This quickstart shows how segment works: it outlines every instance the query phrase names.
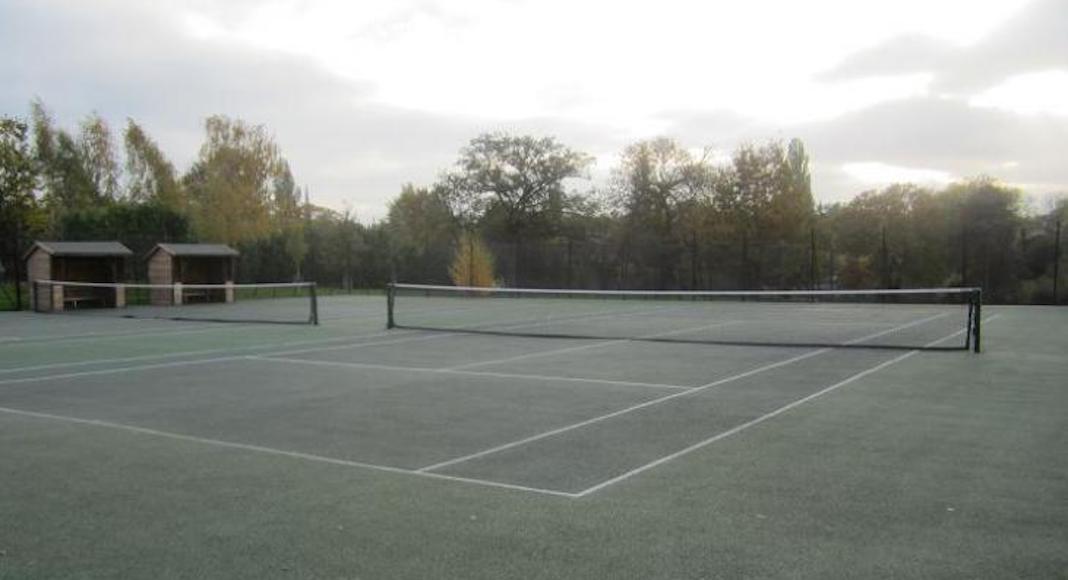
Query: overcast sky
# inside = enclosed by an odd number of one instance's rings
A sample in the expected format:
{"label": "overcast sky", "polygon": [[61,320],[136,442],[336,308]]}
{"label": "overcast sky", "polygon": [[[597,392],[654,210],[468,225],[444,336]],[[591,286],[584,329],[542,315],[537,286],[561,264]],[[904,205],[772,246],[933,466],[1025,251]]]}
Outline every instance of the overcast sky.
{"label": "overcast sky", "polygon": [[129,116],[144,126],[183,172],[197,153],[206,115],[224,114],[268,126],[316,204],[354,209],[363,221],[381,218],[403,183],[428,184],[455,160],[459,148],[480,132],[495,130],[550,135],[597,158],[595,177],[607,173],[627,143],[665,134],[694,149],[711,146],[727,154],[741,142],[801,137],[812,159],[814,192],[821,201],[841,200],[896,180],[937,184],[986,173],[1023,188],[1041,206],[1052,192],[1068,192],[1068,0],[888,0],[616,1],[546,0],[240,1],[0,0],[0,114],[26,116],[31,98],[40,97],[62,125],[71,128],[90,111],[98,111],[119,131]]}

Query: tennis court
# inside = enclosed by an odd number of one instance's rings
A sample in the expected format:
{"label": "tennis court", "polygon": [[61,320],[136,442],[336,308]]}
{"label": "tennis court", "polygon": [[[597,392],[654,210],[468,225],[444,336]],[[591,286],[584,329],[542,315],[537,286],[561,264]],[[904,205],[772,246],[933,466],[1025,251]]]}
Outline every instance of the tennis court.
{"label": "tennis court", "polygon": [[[981,314],[955,303],[710,302],[667,300],[460,296],[415,290],[395,298],[395,328],[387,329],[386,296],[319,296],[317,326],[121,318],[86,313],[4,315],[0,360],[0,443],[5,494],[0,501],[0,577],[123,575],[261,577],[594,577],[883,576],[1052,577],[1068,569],[1068,458],[1065,310],[1039,307],[984,307]],[[972,354],[968,328],[973,314],[982,316],[984,353]]]}

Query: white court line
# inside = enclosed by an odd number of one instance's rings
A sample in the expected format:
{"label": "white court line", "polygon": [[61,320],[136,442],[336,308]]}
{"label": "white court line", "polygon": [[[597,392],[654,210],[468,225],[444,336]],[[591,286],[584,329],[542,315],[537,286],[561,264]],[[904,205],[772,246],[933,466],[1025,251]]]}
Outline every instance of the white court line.
{"label": "white court line", "polygon": [[[192,327],[178,327],[173,330],[137,331],[108,333],[104,331],[72,335],[45,336],[29,338],[22,342],[28,346],[33,346],[39,343],[54,343],[78,340],[122,338],[145,336],[167,336],[209,332],[239,328],[258,327],[263,325],[256,323],[226,322]],[[385,321],[386,315],[382,313],[365,313],[333,317],[321,317],[320,321],[331,320],[359,320],[364,319],[371,320],[379,318]],[[114,316],[100,315],[101,316],[84,317],[98,320],[119,319],[135,324],[147,322],[168,323],[177,322],[166,318],[158,319],[125,319],[118,315]]]}
{"label": "white court line", "polygon": [[[614,311],[606,313],[600,310],[566,317],[567,321],[592,319],[633,314],[648,314],[666,307],[658,307],[658,308],[641,311]],[[454,337],[470,337],[479,338],[477,333],[469,333],[470,327],[460,327],[452,331],[439,331],[435,330],[433,334],[422,336],[427,340],[439,338]],[[283,356],[321,352],[346,349],[345,345],[294,350],[272,353],[266,353],[262,356]],[[497,328],[502,331],[512,329],[542,326],[559,323],[560,319],[548,319],[550,320],[526,321],[517,321]],[[405,326],[401,325],[396,330],[405,330]],[[526,308],[534,308],[534,304]],[[422,329],[408,329],[413,331]]]}
{"label": "white court line", "polygon": [[[320,315],[320,321],[331,321],[368,318],[366,319],[379,319],[386,320],[388,313],[380,310],[378,312],[361,314],[349,314],[334,316],[324,316]],[[421,313],[428,312],[442,312],[441,308],[429,307],[423,308],[407,310],[407,312]],[[448,310],[451,313],[459,313],[477,309],[479,307],[468,307]],[[382,294],[378,299],[384,299],[386,294]]]}
{"label": "white court line", "polygon": [[450,370],[459,370],[472,368],[545,356],[605,347],[617,344],[631,342],[635,340],[644,340],[686,333],[716,327],[739,323],[739,321],[724,321],[700,326],[640,336],[635,338],[614,339],[596,343],[537,352],[497,359],[470,363],[449,367]]}
{"label": "white court line", "polygon": [[[141,370],[182,366],[247,359],[247,355],[230,355],[221,357],[183,361],[177,361],[166,363],[84,371],[55,375],[49,375],[0,380],[0,385],[46,381],[96,375],[101,375]],[[344,345],[344,348],[361,348],[367,346],[389,345],[413,341],[432,339],[442,335],[420,335],[416,336],[406,335],[407,337],[395,340],[360,343]],[[278,353],[264,353],[265,356]]]}
{"label": "white court line", "polygon": [[[574,499],[583,497],[611,483],[598,484],[597,489],[589,488],[578,493],[574,493],[443,474],[347,460],[299,452],[283,450],[261,446],[205,438],[110,422],[0,407],[0,413],[100,427],[201,444],[267,454],[348,467],[352,467],[384,472],[418,476],[477,485]],[[964,331],[959,331],[940,340],[946,340]],[[999,316],[995,315],[983,320],[987,322]],[[866,372],[874,372],[877,367]],[[887,362],[879,366],[888,366]],[[915,354],[912,350],[908,355]]]}
{"label": "white court line", "polygon": [[[25,339],[20,339],[25,346],[36,346],[41,343],[54,343],[79,340],[122,338],[142,336],[167,336],[227,330],[238,328],[262,327],[258,324],[236,322],[238,323],[217,323],[192,327],[179,327],[175,330],[153,331],[136,331],[111,333],[101,332],[91,332],[82,334],[32,337]],[[385,312],[356,314],[333,317],[320,317],[320,321],[333,320],[363,320],[386,319]],[[134,324],[149,322],[165,323],[174,322],[163,319],[121,319]],[[444,312],[455,314],[477,309],[475,306],[461,309],[452,309]],[[116,317],[103,316],[82,317],[82,320],[90,319],[103,320],[120,318]],[[440,309],[428,308],[410,311],[415,313],[432,312]],[[7,372],[12,372],[12,369],[0,369],[0,373]],[[91,363],[66,363],[70,364],[93,364]]]}
{"label": "white court line", "polygon": [[[236,353],[259,349],[266,349],[262,356],[299,354],[394,344],[426,340],[434,340],[457,335],[453,333],[441,333],[412,335],[407,333],[403,339],[365,343],[350,343],[334,346],[269,352],[269,349],[290,345],[307,344],[321,344],[354,338],[381,336],[394,336],[398,333],[409,332],[403,329],[395,329],[381,333],[292,342],[274,345],[265,345],[233,348],[223,352]],[[82,376],[97,375],[135,370],[198,364],[200,362],[215,362],[219,360],[236,360],[244,357],[236,354],[223,357],[172,362],[159,365],[142,365],[112,369],[103,369],[63,374],[0,380],[0,385],[17,383],[38,382],[50,379],[61,379]],[[75,366],[85,366],[110,362],[130,362],[134,360],[148,360],[162,358],[176,358],[198,354],[219,354],[218,348],[205,351],[195,351],[119,359],[109,359],[85,361],[74,363],[58,363],[0,370],[0,374]],[[554,321],[520,323],[503,328],[510,328],[548,324]],[[589,316],[594,317],[618,315],[618,312],[608,313],[598,312]]]}
{"label": "white court line", "polygon": [[[663,464],[764,422],[790,410],[892,365],[907,359],[921,352],[920,350],[913,350],[850,376],[845,379],[747,422],[673,453],[585,489],[575,494],[578,498],[589,495],[614,484],[659,466]],[[933,346],[960,335],[968,330],[959,330],[951,334],[926,344],[924,348]],[[997,315],[986,318],[982,321],[985,325],[998,316]]]}
{"label": "white court line", "polygon": [[50,380],[59,380],[86,376],[114,374],[133,371],[166,368],[196,364],[206,364],[237,360],[244,357],[238,356],[228,356],[205,359],[198,359],[194,361],[179,361],[164,363],[117,368],[92,370],[61,374],[0,380],[0,385],[28,383]]}
{"label": "white court line", "polygon": [[[179,358],[204,354],[219,354],[221,349],[205,349],[199,350],[106,359],[93,359],[89,360],[28,366],[0,369],[0,374],[7,374],[40,370],[66,368],[104,364],[142,361],[172,358]],[[338,336],[329,338],[285,342],[272,344],[237,347],[221,350],[227,353],[242,353],[263,349],[283,348],[293,346],[323,344],[340,341],[367,337],[394,336],[401,334],[406,336],[418,331],[401,329],[394,329],[384,332]],[[288,351],[271,354],[297,354],[305,352],[314,352],[318,349],[306,349],[301,351]],[[447,310],[451,313],[461,313],[471,310],[472,308]],[[359,345],[347,344],[332,349],[345,348]],[[224,325],[219,328],[233,328],[235,325]],[[430,336],[447,336],[441,334],[429,335]],[[424,333],[418,336],[428,336]]]}
{"label": "white court line", "polygon": [[[493,324],[489,329],[485,328],[486,323],[477,323],[450,329],[441,329],[454,333],[465,333],[476,334],[480,331],[490,330],[495,332],[518,328],[566,323],[582,320],[590,320],[602,318],[652,314],[667,309],[677,309],[678,305],[665,305],[643,310],[615,310],[607,312],[600,310],[562,316],[550,317],[540,320],[518,320],[510,322]],[[534,304],[521,309],[530,309],[545,306],[540,304]],[[398,323],[398,328],[405,328],[404,322]],[[549,337],[554,338],[568,339],[564,337]],[[573,337],[573,339],[582,339],[582,337]],[[505,324],[498,327],[497,324]]]}
{"label": "white court line", "polygon": [[[275,356],[304,355],[313,352],[324,352],[330,350],[344,350],[347,345],[325,347],[303,348],[295,350],[286,350],[279,352],[265,352],[264,356]],[[514,324],[501,327],[501,330],[539,326],[543,326],[560,322],[554,320],[526,320]],[[424,334],[419,337],[424,340],[443,339],[451,336],[466,335],[462,329],[455,332],[436,331],[432,334]],[[607,313],[596,311],[576,316],[571,316],[567,319],[587,319],[621,315],[621,311]],[[466,308],[464,309],[454,309],[446,312],[456,313],[465,312],[475,309]],[[401,332],[406,331],[403,325],[389,332]],[[523,310],[534,308],[536,304],[531,304],[530,307],[519,307]],[[647,313],[652,311],[642,311]],[[410,329],[414,331],[419,329]]]}
{"label": "white court line", "polygon": [[523,374],[481,371],[470,371],[446,368],[411,367],[352,362],[291,358],[267,355],[244,357],[251,360],[274,361],[312,365],[372,369],[391,371],[488,377],[501,378],[539,380],[625,386],[632,386],[649,388],[679,390],[686,391],[692,387],[678,385],[605,379],[529,374]]}
{"label": "white court line", "polygon": [[286,457],[315,462],[398,474],[413,475],[435,479],[475,484],[483,486],[572,498],[577,497],[571,493],[492,481],[431,473],[422,473],[409,469],[329,457],[320,455],[279,449],[256,445],[206,438],[106,421],[0,407],[0,413],[99,427],[200,444]]}
{"label": "white court line", "polygon": [[691,388],[677,393],[654,399],[576,423],[483,450],[478,452],[444,461],[420,468],[416,471],[426,472],[460,463],[509,449],[576,429],[600,422],[651,406],[710,387],[740,379],[821,354],[824,350],[810,352],[781,361],[761,366],[754,369],[725,378],[718,382]]}
{"label": "white court line", "polygon": [[92,340],[149,336],[169,336],[210,332],[222,329],[230,329],[250,326],[252,325],[239,323],[222,325],[217,324],[209,326],[179,327],[173,330],[157,331],[135,331],[110,333],[102,332],[91,332],[83,334],[33,337],[22,340],[22,344],[29,347],[36,346],[42,343],[52,344],[56,343],[83,340]]}
{"label": "white court line", "polygon": [[[220,354],[220,348],[177,352],[106,359],[94,359],[62,363],[56,363],[0,369],[0,374],[6,374],[39,370],[85,366],[100,364],[118,363],[171,358],[177,358],[207,354]],[[410,333],[409,331],[393,330],[394,331],[338,336],[330,338],[316,339],[239,347],[221,350],[227,353],[242,353],[253,350],[278,348],[311,344],[324,344],[337,341],[386,336],[395,336],[401,333]],[[346,345],[351,346],[353,342]]]}
{"label": "white court line", "polygon": [[[360,348],[364,346],[375,346],[388,345],[406,342],[428,340],[434,340],[454,335],[451,333],[445,334],[421,334],[414,336],[410,335],[406,335],[407,338],[394,341],[384,341],[372,343],[365,343],[345,344],[330,346],[316,346],[308,348],[261,353],[261,356],[286,356],[291,355],[323,352],[353,348]],[[382,335],[387,336],[396,331],[390,331]]]}
{"label": "white court line", "polygon": [[[829,352],[834,348],[822,348],[783,360],[767,364],[756,368],[683,391],[624,408],[614,412],[500,445],[467,455],[419,468],[419,471],[428,471],[442,468],[492,454],[607,420],[680,397],[689,395],[809,358]],[[903,324],[894,328],[855,339],[845,344],[853,344],[868,340],[943,317],[948,314],[944,313]]]}

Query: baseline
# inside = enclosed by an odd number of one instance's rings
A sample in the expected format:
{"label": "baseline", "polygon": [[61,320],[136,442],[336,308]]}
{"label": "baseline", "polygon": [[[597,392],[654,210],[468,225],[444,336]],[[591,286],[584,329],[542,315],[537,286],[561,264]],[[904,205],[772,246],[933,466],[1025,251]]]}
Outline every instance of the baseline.
{"label": "baseline", "polygon": [[307,453],[280,449],[250,444],[207,438],[107,421],[16,409],[7,407],[0,407],[0,413],[76,424],[118,430],[169,439],[254,452],[340,466],[360,468],[383,472],[418,476],[434,479],[467,483],[489,487],[536,493],[546,495],[570,498],[576,498],[575,494],[553,490],[436,473],[422,473],[414,470],[391,466],[354,461]]}

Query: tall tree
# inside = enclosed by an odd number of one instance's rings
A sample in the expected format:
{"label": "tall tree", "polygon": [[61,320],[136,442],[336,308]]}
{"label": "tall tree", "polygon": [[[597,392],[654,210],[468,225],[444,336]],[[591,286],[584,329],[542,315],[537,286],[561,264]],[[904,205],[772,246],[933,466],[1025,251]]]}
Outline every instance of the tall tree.
{"label": "tall tree", "polygon": [[787,239],[796,238],[803,235],[812,224],[812,220],[815,214],[815,206],[811,188],[811,180],[808,155],[801,140],[795,138],[790,141],[783,156],[781,168],[782,183],[779,190],[773,197],[769,210],[775,227],[779,229],[779,235]]}
{"label": "tall tree", "polygon": [[78,144],[85,172],[98,198],[115,201],[120,197],[119,182],[119,165],[117,153],[109,126],[101,116],[94,111],[81,122]]}
{"label": "tall tree", "polygon": [[635,257],[640,261],[656,265],[656,280],[652,283],[658,288],[678,286],[677,273],[684,248],[688,247],[695,251],[697,232],[704,217],[701,205],[708,200],[707,191],[712,173],[708,162],[709,150],[697,159],[675,141],[667,138],[658,138],[631,145],[624,151],[620,167],[615,171],[612,181],[615,208],[622,215],[626,225],[621,251],[624,255]]}
{"label": "tall tree", "polygon": [[[22,121],[7,117],[0,117],[0,232],[4,232],[0,240],[0,262],[5,262],[11,277],[15,282],[13,295],[5,297],[17,310],[22,304],[20,254],[23,247],[23,234],[41,228],[34,191],[37,179],[28,138],[28,126]],[[5,284],[3,291],[8,291]]]}
{"label": "tall tree", "polygon": [[278,168],[273,178],[271,216],[274,230],[282,239],[286,257],[291,264],[296,278],[301,278],[300,266],[307,251],[307,246],[304,238],[305,210],[302,200],[302,192],[296,185],[288,163],[283,159],[279,159]]}
{"label": "tall tree", "polygon": [[1021,263],[1018,244],[1022,212],[1021,208],[1022,192],[988,177],[981,177],[951,185],[946,191],[946,195],[958,202],[962,227],[960,239],[965,246],[962,250],[964,275],[963,284],[979,284],[995,299],[1015,299],[1018,269]]}
{"label": "tall tree", "polygon": [[675,141],[667,138],[658,138],[653,140],[639,142],[626,148],[621,163],[614,176],[615,204],[635,226],[648,229],[664,238],[677,234],[677,226],[701,195],[708,175],[707,155],[697,159]]}
{"label": "tall tree", "polygon": [[830,221],[837,250],[851,261],[844,271],[846,287],[859,288],[917,285],[942,285],[946,274],[946,254],[937,250],[945,249],[947,232],[943,224],[946,212],[932,192],[911,184],[893,184],[881,190],[863,192],[845,204],[832,208]]}
{"label": "tall tree", "polygon": [[[356,219],[351,210],[345,210],[338,217],[332,242],[333,249],[338,258],[338,262],[341,273],[342,288],[350,289],[356,284],[357,266],[360,262],[361,254],[365,251],[364,234],[364,229]],[[362,264],[366,267],[369,264]]]}
{"label": "tall tree", "polygon": [[233,244],[263,238],[270,234],[274,179],[284,171],[281,156],[277,146],[265,127],[214,115],[205,121],[206,139],[201,148],[199,156],[183,179],[190,203],[196,229],[201,239],[225,242]]}
{"label": "tall tree", "polygon": [[720,208],[733,215],[737,224],[748,232],[768,241],[789,239],[802,233],[815,212],[809,180],[807,156],[800,141],[794,140],[787,151],[780,142],[772,141],[762,146],[744,145],[735,152],[729,170],[728,186],[718,191],[717,202]]}
{"label": "tall tree", "polygon": [[29,135],[27,124],[17,119],[6,117],[0,117],[0,228],[14,236],[18,229],[33,224],[36,220],[34,213],[36,202],[34,191],[37,181],[37,176],[28,139]]}
{"label": "tall tree", "polygon": [[469,223],[472,216],[503,230],[503,236],[512,244],[513,264],[510,281],[516,285],[522,281],[523,241],[539,232],[549,229],[553,216],[559,215],[565,193],[565,179],[582,177],[593,158],[564,146],[551,137],[514,136],[504,133],[488,133],[476,137],[462,150],[454,171],[445,175],[436,186],[460,218]]}
{"label": "tall tree", "polygon": [[81,148],[73,137],[64,130],[55,128],[53,120],[41,101],[36,99],[31,105],[31,115],[33,126],[33,153],[43,192],[43,202],[50,216],[51,224],[55,225],[65,212],[81,210],[96,206],[102,200],[91,177],[87,172]]}
{"label": "tall tree", "polygon": [[126,154],[127,196],[131,201],[157,203],[172,211],[184,212],[188,209],[187,204],[173,165],[164,155],[154,140],[133,119],[128,119],[124,137]]}
{"label": "tall tree", "polygon": [[459,228],[446,199],[439,190],[430,190],[406,184],[397,198],[390,202],[386,228],[390,233],[394,254],[397,260],[398,280],[443,283],[447,281],[446,267],[450,250],[455,243]]}
{"label": "tall tree", "polygon": [[478,212],[497,211],[502,213],[505,226],[510,237],[516,241],[533,228],[541,224],[553,206],[564,194],[565,179],[582,177],[592,160],[589,156],[570,149],[550,137],[514,136],[501,132],[477,136],[462,150],[454,172],[441,181],[448,195],[458,197]]}

